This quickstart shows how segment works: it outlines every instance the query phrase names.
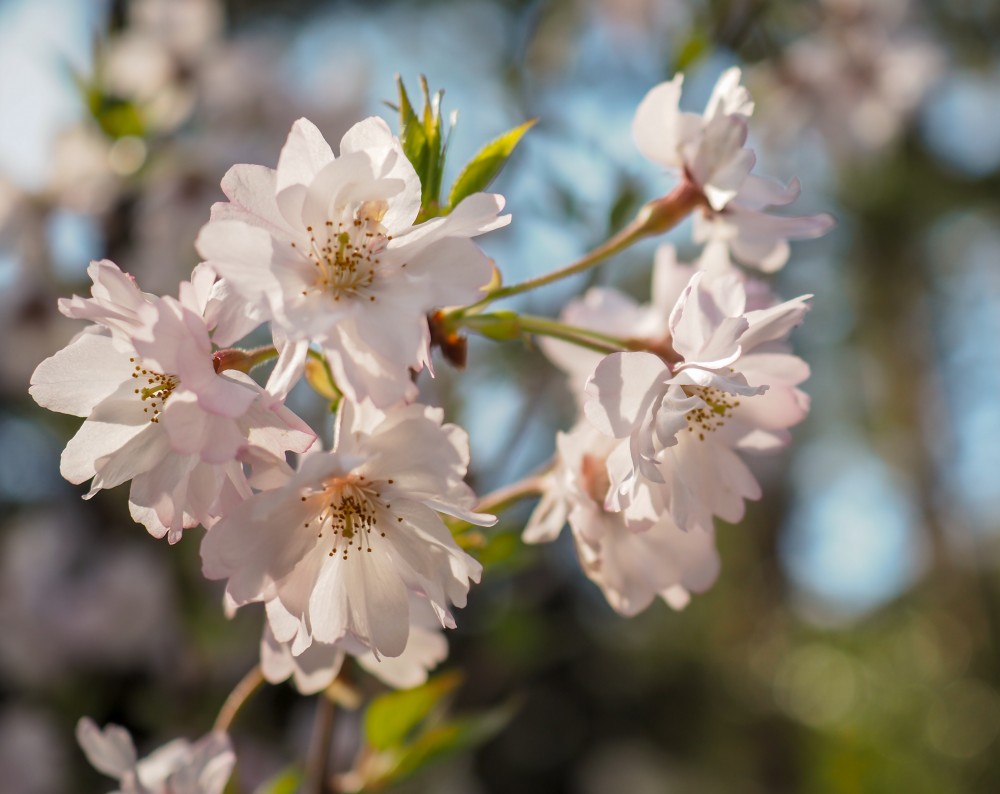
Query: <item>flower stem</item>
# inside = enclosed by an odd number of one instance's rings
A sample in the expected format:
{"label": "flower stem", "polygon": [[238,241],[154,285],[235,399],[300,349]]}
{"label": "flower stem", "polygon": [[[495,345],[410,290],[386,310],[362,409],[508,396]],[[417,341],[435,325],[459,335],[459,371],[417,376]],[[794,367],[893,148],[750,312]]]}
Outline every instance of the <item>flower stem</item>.
{"label": "flower stem", "polygon": [[318,695],[311,744],[305,772],[303,791],[307,794],[333,794],[334,790],[332,776],[328,774],[332,744],[334,722],[336,707],[334,702],[323,693]]}
{"label": "flower stem", "polygon": [[502,512],[523,499],[541,494],[544,490],[544,480],[551,466],[546,465],[540,473],[536,473],[508,485],[495,490],[481,499],[475,508],[476,512],[484,512],[493,513]]}
{"label": "flower stem", "polygon": [[664,232],[674,227],[697,207],[703,200],[700,190],[685,180],[669,194],[645,204],[632,222],[616,234],[572,264],[538,277],[515,284],[494,289],[478,302],[462,310],[467,313],[497,300],[530,291],[587,270],[628,247],[643,237]]}
{"label": "flower stem", "polygon": [[632,349],[629,341],[593,329],[571,325],[547,318],[519,314],[510,311],[465,315],[449,315],[439,321],[449,334],[460,328],[466,328],[489,338],[502,341],[518,339],[527,334],[549,336],[599,353],[606,354]]}
{"label": "flower stem", "polygon": [[257,690],[263,683],[264,679],[260,666],[256,665],[241,679],[227,697],[222,706],[215,721],[213,729],[220,732],[227,732],[239,710],[244,704]]}
{"label": "flower stem", "polygon": [[[474,508],[475,512],[482,513],[496,514],[502,512],[523,499],[543,494],[545,477],[551,468],[551,463],[544,466],[541,470],[520,480],[495,490],[481,499]],[[450,531],[454,534],[462,533],[475,526],[471,523],[458,519],[454,519],[447,522]]]}

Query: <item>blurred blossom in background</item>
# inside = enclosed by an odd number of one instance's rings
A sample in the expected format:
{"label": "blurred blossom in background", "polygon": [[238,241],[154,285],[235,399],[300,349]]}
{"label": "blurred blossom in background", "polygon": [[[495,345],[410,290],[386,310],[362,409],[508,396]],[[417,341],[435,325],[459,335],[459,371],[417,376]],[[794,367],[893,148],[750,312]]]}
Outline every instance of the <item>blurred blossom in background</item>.
{"label": "blurred blossom in background", "polygon": [[[0,3],[0,471],[0,778],[25,794],[104,790],[72,739],[79,715],[129,725],[142,751],[176,736],[202,736],[229,688],[256,660],[260,615],[223,619],[218,584],[203,581],[194,540],[166,550],[127,519],[122,490],[100,493],[83,509],[79,490],[59,479],[57,458],[74,420],[38,410],[26,395],[30,372],[78,330],[56,312],[56,298],[85,290],[88,260],[111,257],[151,292],[172,293],[198,260],[192,243],[231,163],[273,163],[292,121],[306,115],[333,141],[365,114],[393,117],[394,74],[445,89],[445,112],[459,111],[449,157],[453,170],[493,136],[531,117],[540,119],[498,184],[514,223],[483,243],[510,283],[572,261],[671,184],[641,159],[629,135],[634,109],[650,86],[685,70],[685,102],[700,108],[722,70],[740,64],[757,104],[751,136],[766,172],[803,181],[799,213],[832,211],[839,227],[823,240],[797,243],[775,286],[785,295],[815,293],[814,309],[792,341],[811,366],[812,413],[785,455],[756,467],[766,495],[739,527],[717,527],[724,572],[715,588],[678,614],[659,604],[631,622],[617,617],[574,566],[570,542],[519,551],[471,594],[447,664],[467,671],[459,702],[478,707],[519,694],[521,710],[505,731],[471,757],[445,762],[413,782],[411,790],[478,792],[976,792],[1000,790],[1000,397],[1000,7],[987,3],[826,0],[819,2],[580,0],[388,2],[222,0],[6,0]],[[572,403],[557,371],[540,355],[475,340],[465,374],[441,366],[426,392],[471,433],[473,477],[481,493],[532,469],[552,455],[554,430],[568,428]],[[248,789],[302,753],[310,711],[282,686],[259,695],[234,738]],[[530,313],[553,315],[586,283],[614,284],[644,300],[654,240],[584,277],[519,298]],[[291,405],[321,427],[315,399],[293,393]],[[497,531],[519,532],[528,512],[514,510]],[[685,260],[685,228],[670,235]],[[532,366],[510,366],[515,351]]]}

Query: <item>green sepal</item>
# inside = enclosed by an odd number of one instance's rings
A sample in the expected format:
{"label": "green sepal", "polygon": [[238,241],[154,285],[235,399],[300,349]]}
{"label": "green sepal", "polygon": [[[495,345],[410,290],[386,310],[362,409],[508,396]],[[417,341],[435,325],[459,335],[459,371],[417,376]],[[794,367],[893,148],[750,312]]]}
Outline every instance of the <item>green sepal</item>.
{"label": "green sepal", "polygon": [[518,313],[512,310],[499,310],[487,314],[471,315],[463,320],[463,325],[481,335],[495,341],[511,341],[523,338],[523,332]]}

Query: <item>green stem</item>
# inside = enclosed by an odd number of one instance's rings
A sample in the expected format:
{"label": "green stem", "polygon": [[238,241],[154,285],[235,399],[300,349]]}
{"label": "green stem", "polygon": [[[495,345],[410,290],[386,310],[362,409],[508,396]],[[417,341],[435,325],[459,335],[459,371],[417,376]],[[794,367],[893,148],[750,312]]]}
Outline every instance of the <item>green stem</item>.
{"label": "green stem", "polygon": [[664,232],[674,227],[697,207],[703,200],[701,190],[685,180],[668,195],[647,203],[629,225],[575,262],[560,269],[526,281],[492,290],[478,302],[459,311],[470,312],[497,300],[530,291],[587,270],[628,247],[643,237]]}
{"label": "green stem", "polygon": [[527,334],[531,334],[552,337],[603,354],[609,354],[633,348],[629,341],[592,329],[567,324],[551,319],[529,315],[522,315],[510,312],[447,316],[442,321],[447,332],[451,333],[460,328],[465,328],[492,339],[502,340],[515,339]]}
{"label": "green stem", "polygon": [[[521,500],[542,494],[544,490],[545,478],[553,466],[550,462],[538,472],[494,491],[482,498],[474,508],[476,513],[498,514],[509,508]],[[448,526],[453,533],[461,533],[476,525],[457,519],[448,521]]]}

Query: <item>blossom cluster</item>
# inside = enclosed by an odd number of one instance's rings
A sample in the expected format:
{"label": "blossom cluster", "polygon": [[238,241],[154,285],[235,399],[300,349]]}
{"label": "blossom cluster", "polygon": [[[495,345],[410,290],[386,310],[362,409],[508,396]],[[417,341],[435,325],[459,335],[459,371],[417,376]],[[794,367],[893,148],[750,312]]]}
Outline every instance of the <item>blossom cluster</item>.
{"label": "blossom cluster", "polygon": [[789,429],[808,414],[809,399],[798,387],[810,374],[806,362],[792,354],[786,338],[807,312],[809,295],[782,302],[763,281],[746,275],[733,261],[767,272],[782,267],[789,256],[788,239],[819,236],[833,225],[830,216],[778,217],[767,212],[767,207],[789,204],[799,192],[796,181],[785,187],[752,172],[756,157],[745,145],[753,104],[735,68],[721,76],[702,116],[679,110],[681,75],[653,89],[639,106],[632,130],[643,155],[678,172],[682,189],[696,198],[694,241],[707,243],[697,263],[679,264],[672,246],[665,243],[656,254],[650,304],[642,305],[612,288],[594,288],[565,307],[561,318],[566,324],[619,337],[626,350],[605,355],[549,338],[542,343],[545,352],[566,374],[581,407],[575,428],[557,437],[556,464],[546,478],[546,491],[523,533],[526,543],[552,541],[568,521],[582,566],[616,611],[631,616],[646,608],[657,596],[678,609],[714,582],[720,566],[714,540],[714,516],[733,523],[743,518],[745,500],[760,498],[760,487],[741,455],[774,452],[789,443]]}
{"label": "blossom cluster", "polygon": [[[85,419],[61,456],[61,473],[73,483],[91,482],[86,496],[130,481],[130,514],[154,536],[175,544],[193,526],[204,526],[201,553],[204,576],[226,582],[224,605],[229,614],[251,602],[265,605],[260,670],[272,683],[290,678],[303,694],[331,686],[347,655],[391,686],[415,686],[448,654],[441,629],[457,625],[451,607],[462,607],[483,566],[457,544],[444,517],[479,527],[496,523],[465,480],[470,463],[468,435],[438,408],[419,403],[418,373],[430,368],[436,321],[449,316],[457,329],[492,300],[495,266],[472,238],[509,224],[502,195],[471,191],[444,211],[427,213],[424,186],[403,145],[380,117],[354,124],[335,153],[316,126],[302,118],[293,125],[275,168],[236,164],[221,181],[227,201],[216,203],[195,244],[202,260],[175,296],[152,296],[110,260],[90,264],[91,295],[60,301],[62,314],[89,323],[68,346],[37,366],[29,391],[41,406]],[[668,245],[657,253],[651,303],[643,306],[613,289],[593,289],[563,310],[558,338],[543,340],[544,351],[566,372],[580,409],[576,427],[557,436],[555,460],[541,479],[540,502],[523,534],[527,542],[551,541],[568,522],[584,569],[619,613],[636,614],[658,596],[678,608],[712,583],[719,569],[712,519],[736,521],[761,490],[741,455],[781,449],[809,406],[798,386],[808,375],[807,365],[789,351],[787,334],[803,319],[809,295],[784,302],[733,262],[772,272],[788,260],[788,240],[820,235],[833,223],[827,216],[779,217],[767,208],[789,204],[799,191],[753,173],[754,155],[745,145],[753,105],[736,69],[723,74],[702,116],[679,110],[681,76],[652,90],[637,111],[633,134],[642,153],[679,174],[683,197],[695,214],[694,240],[708,243],[697,264],[681,265]],[[232,764],[228,744],[216,738],[138,762],[127,734],[82,722],[79,739],[96,767],[120,779],[123,790],[218,791]],[[330,448],[284,402],[313,365],[323,373],[337,408]],[[249,351],[231,347],[265,326],[271,345]],[[262,386],[248,372],[270,358],[275,366]],[[596,333],[611,346],[596,353],[586,334]]]}

